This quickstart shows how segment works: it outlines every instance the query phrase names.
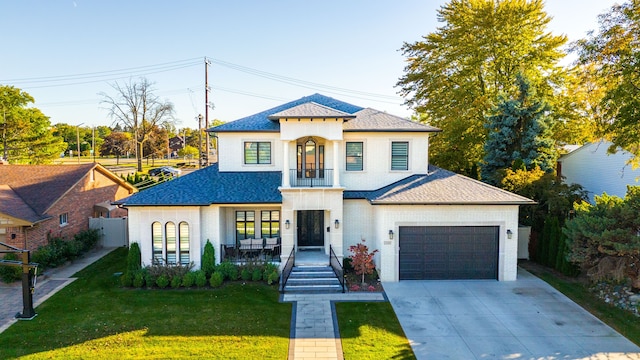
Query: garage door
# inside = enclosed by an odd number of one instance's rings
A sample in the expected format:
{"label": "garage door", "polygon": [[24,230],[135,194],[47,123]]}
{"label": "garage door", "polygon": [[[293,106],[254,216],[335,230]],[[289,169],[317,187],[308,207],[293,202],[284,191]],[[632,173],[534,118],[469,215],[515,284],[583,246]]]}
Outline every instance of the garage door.
{"label": "garage door", "polygon": [[466,226],[447,227],[441,226],[423,227],[399,227],[399,234],[400,251],[399,256],[399,280],[422,279],[497,279],[498,259],[499,227],[487,226],[474,227]]}

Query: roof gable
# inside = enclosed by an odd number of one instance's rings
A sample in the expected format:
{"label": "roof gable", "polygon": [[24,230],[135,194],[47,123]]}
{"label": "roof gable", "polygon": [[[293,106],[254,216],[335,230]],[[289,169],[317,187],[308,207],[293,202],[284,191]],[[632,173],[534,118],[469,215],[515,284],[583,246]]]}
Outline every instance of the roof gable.
{"label": "roof gable", "polygon": [[253,115],[230,122],[208,129],[211,132],[279,132],[280,128],[279,122],[270,120],[269,117],[300,105],[308,103],[312,103],[338,111],[347,114],[353,114],[363,108],[319,94],[313,94],[261,112]]}
{"label": "roof gable", "polygon": [[351,114],[312,102],[301,104],[274,114],[267,117],[271,120],[277,120],[281,118],[354,118],[355,116]]}

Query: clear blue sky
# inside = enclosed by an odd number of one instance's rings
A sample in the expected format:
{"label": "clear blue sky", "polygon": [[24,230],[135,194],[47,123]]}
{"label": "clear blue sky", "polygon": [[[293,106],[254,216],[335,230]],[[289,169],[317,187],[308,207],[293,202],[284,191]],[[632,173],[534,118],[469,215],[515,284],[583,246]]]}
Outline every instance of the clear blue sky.
{"label": "clear blue sky", "polygon": [[[113,125],[97,94],[103,92],[116,95],[110,85],[116,81],[121,83],[144,76],[155,83],[155,94],[174,103],[179,127],[197,128],[197,115],[204,112],[204,56],[213,61],[209,69],[210,100],[215,106],[208,116],[228,122],[316,92],[366,107],[371,107],[401,116],[411,116],[394,86],[403,73],[404,59],[399,50],[403,43],[416,41],[437,28],[436,10],[446,2],[442,0],[362,1],[327,0],[319,1],[146,1],[26,0],[0,2],[2,49],[0,57],[0,84],[18,87],[30,93],[36,100],[35,105],[51,118],[51,122],[89,125]],[[615,0],[546,0],[546,10],[553,18],[550,29],[554,34],[566,34],[571,41],[584,37],[587,31],[597,28],[597,15],[609,9]]]}

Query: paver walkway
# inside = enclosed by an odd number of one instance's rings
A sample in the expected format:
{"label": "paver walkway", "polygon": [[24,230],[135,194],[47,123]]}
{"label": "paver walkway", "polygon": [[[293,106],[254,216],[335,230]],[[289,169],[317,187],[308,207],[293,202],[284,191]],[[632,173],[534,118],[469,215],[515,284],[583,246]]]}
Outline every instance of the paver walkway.
{"label": "paver walkway", "polygon": [[[44,275],[37,278],[36,286],[33,298],[35,308],[54,294],[75,280],[72,276],[76,273],[104,256],[115,249],[113,248],[99,248],[92,251],[66,265],[46,271]],[[22,283],[20,281],[10,284],[5,284],[0,281],[0,334],[18,320],[15,318],[16,314],[22,312],[23,308],[22,291]]]}
{"label": "paver walkway", "polygon": [[337,326],[337,320],[333,302],[362,301],[388,301],[383,293],[376,293],[354,292],[355,293],[317,294],[283,294],[281,301],[295,303],[292,316],[291,337],[289,349],[289,360],[323,359],[330,360],[343,359],[340,337]]}

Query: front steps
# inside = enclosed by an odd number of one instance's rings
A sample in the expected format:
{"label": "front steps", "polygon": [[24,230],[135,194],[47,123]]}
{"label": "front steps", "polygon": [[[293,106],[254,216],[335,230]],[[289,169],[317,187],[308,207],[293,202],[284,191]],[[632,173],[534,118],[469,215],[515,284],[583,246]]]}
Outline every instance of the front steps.
{"label": "front steps", "polygon": [[306,265],[297,265],[299,266],[294,266],[290,275],[284,288],[284,293],[339,293],[344,291],[338,279],[330,266]]}

